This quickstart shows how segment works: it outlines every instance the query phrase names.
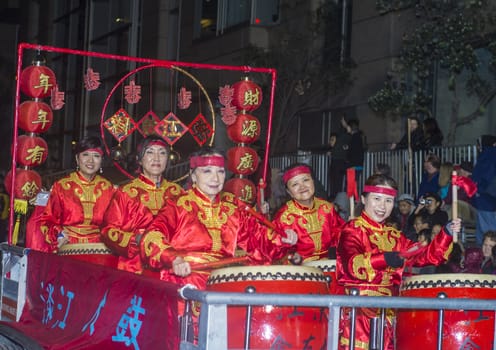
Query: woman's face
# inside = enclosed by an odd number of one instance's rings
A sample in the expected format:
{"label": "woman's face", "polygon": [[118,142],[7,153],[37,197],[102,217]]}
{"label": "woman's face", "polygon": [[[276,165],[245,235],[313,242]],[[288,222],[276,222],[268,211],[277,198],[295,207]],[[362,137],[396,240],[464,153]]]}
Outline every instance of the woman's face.
{"label": "woman's face", "polygon": [[211,165],[194,168],[191,176],[193,182],[199,190],[209,198],[213,200],[218,193],[222,190],[225,180],[226,175],[224,166],[222,167]]}
{"label": "woman's face", "polygon": [[424,164],[424,170],[430,175],[434,174],[439,171],[438,170],[430,161],[425,161]]}
{"label": "woman's face", "polygon": [[76,155],[76,162],[79,168],[80,174],[89,180],[93,179],[93,178],[97,172],[101,168],[102,162],[102,156],[100,153],[93,151],[84,151]]}
{"label": "woman's face", "polygon": [[[389,195],[380,193],[371,192],[366,195],[362,195],[362,202],[364,205],[364,210],[369,217],[375,221],[381,223],[390,216],[394,206],[395,201],[394,196]],[[390,188],[391,187],[385,186],[377,186],[380,187]]]}
{"label": "woman's face", "polygon": [[295,200],[301,204],[307,206],[312,206],[315,192],[314,180],[310,174],[300,174],[293,177],[288,181],[286,185],[288,194]]}
{"label": "woman's face", "polygon": [[164,146],[158,145],[153,145],[146,148],[143,156],[140,162],[142,169],[144,175],[154,181],[157,181],[162,175],[166,168],[167,163],[168,159],[168,154],[167,150]]}

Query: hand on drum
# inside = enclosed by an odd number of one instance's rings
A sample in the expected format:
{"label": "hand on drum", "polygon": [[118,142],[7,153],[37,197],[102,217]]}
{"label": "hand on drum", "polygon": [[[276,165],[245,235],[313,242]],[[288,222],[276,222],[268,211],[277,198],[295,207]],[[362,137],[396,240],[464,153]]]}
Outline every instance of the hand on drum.
{"label": "hand on drum", "polygon": [[176,257],[172,263],[172,267],[173,273],[181,277],[185,277],[191,274],[191,267],[189,263],[185,261],[182,257]]}
{"label": "hand on drum", "polygon": [[296,244],[298,240],[298,237],[295,231],[291,229],[285,229],[285,231],[286,237],[283,237],[281,240],[282,242],[287,244],[292,245]]}

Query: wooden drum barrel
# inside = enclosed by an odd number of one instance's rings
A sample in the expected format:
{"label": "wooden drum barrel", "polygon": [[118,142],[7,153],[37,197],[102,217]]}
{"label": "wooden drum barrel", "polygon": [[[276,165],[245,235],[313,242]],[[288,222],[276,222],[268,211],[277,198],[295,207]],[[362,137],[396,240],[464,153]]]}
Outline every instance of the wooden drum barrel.
{"label": "wooden drum barrel", "polygon": [[[265,306],[253,306],[250,327],[250,349],[268,349],[287,348],[298,349],[309,348],[318,349],[325,348],[327,333],[327,309],[304,307],[283,307],[267,305]],[[319,294],[324,295],[329,293],[326,278],[319,269],[313,267],[281,265],[273,265],[271,266],[248,266],[224,268],[212,271],[207,283],[207,290],[219,292],[246,292],[247,287],[254,287],[256,293],[301,294]],[[243,349],[246,329],[247,306],[228,306],[228,349]]]}
{"label": "wooden drum barrel", "polygon": [[99,243],[84,243],[66,244],[58,249],[58,255],[63,256],[68,256],[68,257],[83,261],[110,267],[117,268],[118,256],[112,253],[112,251],[103,243],[97,242]]}
{"label": "wooden drum barrel", "polygon": [[[481,274],[432,274],[412,276],[405,278],[401,286],[400,295],[407,297],[420,297],[433,298],[438,297],[439,293],[445,293],[448,298],[496,299],[496,276]],[[442,350],[476,349],[481,350],[492,350],[493,346],[495,321],[494,311],[480,311],[446,310],[444,316]],[[398,310],[397,317],[396,337],[397,349],[406,350],[436,350],[437,338],[438,310],[411,310]]]}
{"label": "wooden drum barrel", "polygon": [[329,293],[335,295],[344,295],[344,288],[337,283],[336,274],[336,259],[323,259],[321,260],[317,260],[305,262],[302,264],[305,266],[309,266],[318,268],[322,271],[324,275],[330,277],[329,288]]}

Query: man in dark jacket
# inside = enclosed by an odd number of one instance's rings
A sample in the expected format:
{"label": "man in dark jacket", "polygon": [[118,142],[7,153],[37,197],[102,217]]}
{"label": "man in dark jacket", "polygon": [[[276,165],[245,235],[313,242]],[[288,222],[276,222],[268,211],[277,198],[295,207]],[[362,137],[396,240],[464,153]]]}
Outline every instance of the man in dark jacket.
{"label": "man in dark jacket", "polygon": [[476,238],[478,246],[482,246],[484,233],[488,231],[492,231],[496,230],[496,136],[490,135],[483,135],[478,139],[478,144],[480,152],[472,174],[472,180],[477,183],[478,190],[472,201],[473,205],[477,210]]}

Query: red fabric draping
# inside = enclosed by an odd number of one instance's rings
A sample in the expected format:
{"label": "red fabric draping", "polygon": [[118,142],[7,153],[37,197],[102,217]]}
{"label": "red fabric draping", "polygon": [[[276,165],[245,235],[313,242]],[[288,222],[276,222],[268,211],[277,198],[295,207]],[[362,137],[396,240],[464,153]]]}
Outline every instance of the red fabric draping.
{"label": "red fabric draping", "polygon": [[17,329],[35,339],[45,349],[128,349],[132,348],[147,349],[179,349],[179,329],[177,307],[177,285],[102,266],[85,263],[65,257],[34,251],[28,253],[28,267],[29,271],[27,280],[26,303],[19,322],[9,322],[8,325]]}
{"label": "red fabric draping", "polygon": [[452,184],[457,186],[464,190],[466,192],[467,196],[471,198],[477,191],[477,185],[474,181],[469,178],[464,176],[452,175]]}

